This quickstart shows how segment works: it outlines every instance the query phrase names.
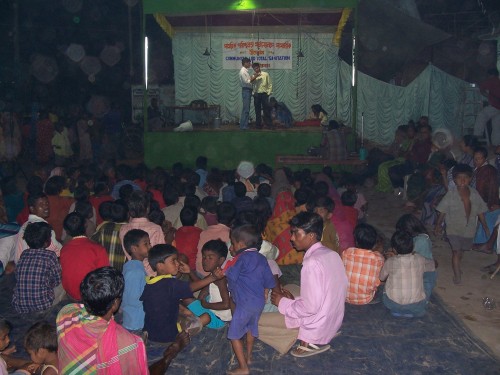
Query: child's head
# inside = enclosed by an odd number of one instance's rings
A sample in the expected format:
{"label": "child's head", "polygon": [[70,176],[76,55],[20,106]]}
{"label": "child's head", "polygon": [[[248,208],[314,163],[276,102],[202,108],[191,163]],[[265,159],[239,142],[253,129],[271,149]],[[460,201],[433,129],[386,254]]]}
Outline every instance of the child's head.
{"label": "child's head", "polygon": [[199,169],[206,170],[207,168],[208,162],[208,158],[204,156],[198,156],[198,157],[196,160],[196,168]]}
{"label": "child's head", "polygon": [[55,196],[60,194],[64,188],[65,186],[65,178],[62,176],[58,176],[56,175],[51,177],[46,181],[44,189],[46,194],[51,196]]}
{"label": "child's head", "polygon": [[319,197],[323,197],[328,195],[329,188],[328,184],[324,181],[319,181],[315,183],[314,183],[313,187],[315,195]]}
{"label": "child's head", "polygon": [[427,234],[427,230],[421,221],[416,217],[412,214],[405,214],[399,218],[396,224],[396,230],[401,231],[405,231],[411,235],[412,237],[416,236],[420,234]]}
{"label": "child's head", "polygon": [[351,207],[355,205],[357,199],[357,195],[355,192],[348,190],[346,190],[341,196],[341,201],[343,206],[349,206]]}
{"label": "child's head", "polygon": [[49,246],[51,241],[51,234],[52,228],[48,223],[44,222],[35,222],[28,225],[25,230],[23,238],[31,249],[40,249],[45,248]]}
{"label": "child's head", "polygon": [[241,182],[236,182],[234,185],[234,190],[236,197],[241,198],[246,196],[247,190],[245,184]]}
{"label": "child's head", "polygon": [[148,196],[145,192],[141,191],[134,191],[130,196],[127,202],[128,204],[130,217],[137,218],[146,217],[149,210],[150,200]]}
{"label": "child's head", "polygon": [[121,200],[123,199],[119,199],[115,201],[114,200],[111,210],[111,220],[116,223],[122,223],[127,221],[128,219],[128,206],[125,201]]}
{"label": "child's head", "polygon": [[261,197],[267,198],[271,196],[271,187],[269,184],[265,183],[260,183],[257,190],[257,194],[260,198]]}
{"label": "child's head", "polygon": [[218,222],[222,224],[227,226],[231,226],[232,222],[234,219],[236,215],[236,210],[233,204],[229,202],[223,202],[218,206],[217,211],[217,218]]}
{"label": "child's head", "polygon": [[12,326],[10,322],[4,319],[0,319],[0,351],[4,350],[8,347],[10,343],[10,339],[9,335],[11,330],[12,330]]}
{"label": "child's head", "polygon": [[67,215],[64,220],[63,226],[67,233],[72,237],[81,236],[85,236],[85,218],[80,214],[76,212],[72,212]]}
{"label": "child's head", "polygon": [[112,208],[114,203],[111,201],[105,201],[100,204],[98,210],[99,214],[103,220],[104,221],[111,221],[112,219],[112,213],[111,215]]}
{"label": "child's head", "polygon": [[213,272],[217,268],[222,266],[226,259],[228,254],[228,249],[226,244],[222,240],[219,239],[215,240],[211,240],[205,243],[202,248],[202,265],[205,272]]}
{"label": "child's head", "polygon": [[246,224],[232,229],[230,234],[231,242],[231,252],[233,255],[240,250],[246,248],[255,248],[260,249],[262,242],[262,238],[261,234],[255,226],[250,224]]}
{"label": "child's head", "polygon": [[357,225],[354,230],[354,236],[357,248],[365,249],[370,250],[374,247],[377,242],[378,236],[376,229],[372,225],[362,223]]}
{"label": "child's head", "polygon": [[180,219],[183,226],[194,226],[196,223],[198,214],[196,209],[190,206],[186,206],[181,210],[180,215]]}
{"label": "child's head", "polygon": [[125,249],[132,257],[132,259],[138,260],[142,260],[148,257],[148,253],[151,248],[150,240],[148,233],[142,230],[138,229],[132,229],[127,232],[124,237],[123,241],[123,245]]}
{"label": "child's head", "polygon": [[30,213],[45,219],[50,216],[50,209],[49,202],[47,196],[43,192],[39,191],[29,195],[27,201]]}
{"label": "child's head", "polygon": [[75,208],[74,212],[76,212],[82,215],[87,220],[92,218],[93,214],[93,208],[92,204],[88,201],[79,201],[75,202]]}
{"label": "child's head", "polygon": [[56,353],[58,348],[56,327],[45,321],[40,321],[31,326],[26,333],[24,340],[24,346],[26,350],[35,364],[45,364],[48,353]]}
{"label": "child's head", "polygon": [[134,190],[132,185],[127,183],[127,184],[122,185],[119,189],[119,197],[124,200],[127,201],[129,200]]}
{"label": "child's head", "polygon": [[297,207],[305,204],[311,199],[312,195],[312,191],[308,188],[300,188],[295,191],[294,196],[296,202],[295,204]]}
{"label": "child's head", "polygon": [[162,226],[165,220],[165,214],[159,209],[152,209],[148,214],[148,220],[158,225]]}
{"label": "child's head", "polygon": [[474,166],[477,168],[481,167],[487,160],[488,152],[486,148],[482,146],[478,147],[475,147],[473,157],[474,162]]}
{"label": "child's head", "polygon": [[194,208],[196,211],[198,213],[201,207],[201,201],[199,197],[193,194],[193,195],[187,195],[184,201],[184,207],[188,207],[187,206]]}
{"label": "child's head", "polygon": [[460,163],[454,166],[452,173],[453,181],[454,181],[457,187],[461,187],[469,185],[470,181],[471,181],[473,172],[472,168],[468,165],[466,164]]}
{"label": "child's head", "polygon": [[89,199],[90,193],[90,192],[86,185],[82,184],[75,188],[74,195],[75,201],[86,201]]}
{"label": "child's head", "polygon": [[103,317],[110,312],[114,312],[118,310],[121,299],[123,295],[124,287],[124,278],[122,272],[112,267],[102,267],[88,273],[85,277],[80,285],[80,290],[83,303],[88,313],[96,316]]}
{"label": "child's head", "polygon": [[326,196],[322,196],[317,198],[314,200],[314,205],[313,212],[319,215],[320,215],[323,220],[323,221],[330,220],[335,207],[335,205],[334,201],[330,198]]}
{"label": "child's head", "polygon": [[154,246],[149,250],[148,255],[148,260],[153,270],[157,272],[158,275],[167,275],[169,274],[173,276],[177,275],[179,271],[178,252],[174,246],[166,244],[159,244]]}
{"label": "child's head", "polygon": [[107,184],[103,181],[97,181],[94,187],[94,193],[96,196],[100,196],[104,195],[109,194],[109,188]]}
{"label": "child's head", "polygon": [[177,203],[179,199],[179,195],[177,190],[174,185],[170,185],[166,186],[163,192],[163,197],[165,202],[167,206],[173,205]]}
{"label": "child's head", "polygon": [[348,191],[357,192],[356,185],[356,180],[354,177],[350,176],[345,179],[345,184],[344,182],[345,187]]}
{"label": "child's head", "polygon": [[393,235],[391,239],[391,244],[392,248],[396,251],[396,253],[400,255],[404,255],[409,254],[413,252],[413,240],[412,236],[408,233],[403,231],[396,231]]}
{"label": "child's head", "polygon": [[204,197],[201,203],[201,208],[207,213],[215,214],[217,210],[217,197],[209,196],[205,197]]}

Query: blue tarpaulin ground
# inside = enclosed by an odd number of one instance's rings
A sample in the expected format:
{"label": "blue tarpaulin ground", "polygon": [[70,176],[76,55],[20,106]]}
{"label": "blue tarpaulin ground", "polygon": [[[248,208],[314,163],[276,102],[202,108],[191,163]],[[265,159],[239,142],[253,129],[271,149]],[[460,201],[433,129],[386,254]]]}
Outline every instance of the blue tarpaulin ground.
{"label": "blue tarpaulin ground", "polygon": [[[277,374],[386,374],[482,374],[500,374],[500,361],[494,358],[480,341],[471,336],[461,323],[449,312],[439,299],[432,297],[426,317],[416,319],[394,318],[382,304],[359,306],[347,306],[341,334],[332,341],[331,348],[328,352],[308,358],[294,358],[289,354],[281,355],[269,346],[257,340],[254,350],[254,359],[251,368],[252,373]],[[227,328],[219,330],[205,330],[193,338],[191,344],[174,360],[167,374],[224,374],[228,368],[236,365],[226,334]],[[9,320],[15,326],[11,337],[18,349],[18,356],[27,355],[22,348],[22,338],[29,326],[42,316],[21,316],[15,313],[10,306],[14,277],[10,275],[0,279],[0,316]],[[56,314],[54,310],[44,318],[54,323]],[[149,349],[151,355],[159,355],[160,349]]]}

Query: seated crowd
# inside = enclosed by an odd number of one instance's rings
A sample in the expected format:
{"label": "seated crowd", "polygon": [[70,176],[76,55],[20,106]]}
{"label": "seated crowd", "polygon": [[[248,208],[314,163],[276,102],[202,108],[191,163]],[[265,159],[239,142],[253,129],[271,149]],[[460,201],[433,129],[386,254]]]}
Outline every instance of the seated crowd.
{"label": "seated crowd", "polygon": [[[466,211],[482,223],[483,239],[477,250],[492,252],[487,242],[497,241],[498,215],[488,219],[498,210],[498,181],[495,168],[487,164],[487,152],[465,136],[461,144],[462,156],[451,159],[452,152],[432,146],[430,125],[421,120],[416,137],[412,126],[398,128],[390,157],[371,161],[363,178],[379,173],[377,190],[401,192],[407,174],[412,184],[424,183],[411,197],[411,205],[422,208],[422,221],[413,214],[402,215],[389,242],[367,220],[367,201],[357,190],[355,175],[337,185],[330,167],[316,174],[307,169],[297,172],[242,161],[234,171],[208,170],[206,157],[196,159],[196,171],[175,163],[170,171],[109,164],[103,171],[95,165],[54,169],[48,179],[41,169],[30,178],[18,205],[6,197],[4,207],[20,226],[17,234],[0,238],[0,261],[2,273],[15,273],[16,282],[11,307],[19,314],[38,314],[58,309],[56,322],[38,322],[26,333],[25,346],[31,360],[14,358],[9,343],[10,322],[0,320],[0,372],[10,368],[22,373],[90,373],[103,368],[109,373],[138,374],[162,374],[176,356],[200,330],[229,326],[227,335],[238,362],[233,374],[248,374],[255,337],[285,354],[300,340],[290,354],[296,357],[307,357],[327,351],[331,340],[340,332],[346,304],[361,305],[383,302],[393,316],[409,318],[424,316],[436,279],[436,266],[425,224],[434,224],[436,233],[441,233],[444,221],[453,256],[454,283],[460,283],[462,252],[472,245],[477,229],[459,215]],[[145,356],[149,344],[166,348],[162,357],[154,358]],[[17,190],[11,186],[4,193]]]}

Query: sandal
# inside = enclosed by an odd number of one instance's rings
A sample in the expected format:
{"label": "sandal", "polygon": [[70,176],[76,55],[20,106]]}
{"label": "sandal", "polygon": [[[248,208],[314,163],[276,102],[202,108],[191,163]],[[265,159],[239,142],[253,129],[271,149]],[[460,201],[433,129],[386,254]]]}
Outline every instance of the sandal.
{"label": "sandal", "polygon": [[[301,358],[313,356],[324,352],[330,349],[330,345],[319,346],[310,343],[305,346],[299,345],[295,350],[291,352],[291,355],[295,357]],[[298,351],[303,351],[301,352],[296,352]]]}

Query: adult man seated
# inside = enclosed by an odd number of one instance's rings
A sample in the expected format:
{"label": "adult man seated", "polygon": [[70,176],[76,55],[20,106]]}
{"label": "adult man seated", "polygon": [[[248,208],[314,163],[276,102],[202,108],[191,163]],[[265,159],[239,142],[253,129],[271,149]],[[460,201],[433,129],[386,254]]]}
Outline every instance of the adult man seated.
{"label": "adult man seated", "polygon": [[[295,337],[286,332],[298,327],[298,338],[301,344],[290,353],[296,357],[306,357],[327,351],[330,347],[329,343],[338,332],[343,320],[348,279],[339,254],[325,247],[321,243],[323,227],[323,220],[318,214],[307,212],[300,212],[290,220],[291,235],[291,241],[296,251],[305,251],[301,273],[301,285],[300,296],[296,298],[288,291],[283,289],[281,293],[273,291],[271,299],[284,317],[284,324],[280,324],[272,314],[276,313],[262,314],[259,324],[259,339],[271,345],[281,351],[285,346],[283,342],[275,347],[272,338],[282,338],[286,340]],[[273,325],[271,330],[264,329],[268,322]]]}

